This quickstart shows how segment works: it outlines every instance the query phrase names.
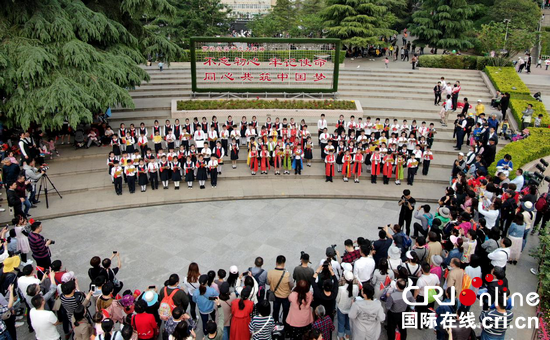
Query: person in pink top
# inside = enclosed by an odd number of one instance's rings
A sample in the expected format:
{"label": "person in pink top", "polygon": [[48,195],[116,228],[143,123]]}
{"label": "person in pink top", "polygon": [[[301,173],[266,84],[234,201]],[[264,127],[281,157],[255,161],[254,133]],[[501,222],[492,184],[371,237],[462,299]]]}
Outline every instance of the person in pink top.
{"label": "person in pink top", "polygon": [[443,262],[443,258],[439,255],[432,255],[431,260],[432,264],[431,266],[430,273],[432,273],[438,276],[438,277],[441,281],[442,274],[442,270],[441,265]]}
{"label": "person in pink top", "polygon": [[310,329],[313,322],[313,317],[310,305],[313,299],[313,295],[310,291],[310,284],[304,280],[300,280],[288,298],[290,305],[289,313],[285,322],[289,325],[288,337],[292,339],[301,339],[303,335]]}

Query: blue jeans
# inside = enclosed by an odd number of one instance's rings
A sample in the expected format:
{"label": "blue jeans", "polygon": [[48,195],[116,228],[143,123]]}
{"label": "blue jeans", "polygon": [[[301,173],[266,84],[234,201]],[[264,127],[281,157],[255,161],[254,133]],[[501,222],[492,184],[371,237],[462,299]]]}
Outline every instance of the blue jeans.
{"label": "blue jeans", "polygon": [[223,337],[222,340],[229,340],[230,338],[230,326],[225,326],[224,329],[223,333]]}
{"label": "blue jeans", "polygon": [[6,330],[2,333],[0,333],[0,340],[12,340],[12,339],[8,331]]}
{"label": "blue jeans", "polygon": [[487,333],[483,330],[481,334],[481,340],[504,340],[505,338],[505,336],[504,335],[500,336],[494,336]]}
{"label": "blue jeans", "polygon": [[28,213],[30,209],[32,204],[31,203],[28,199],[24,199],[26,200],[22,202],[22,208],[25,215],[28,215]]}
{"label": "blue jeans", "polygon": [[344,334],[348,336],[352,335],[351,334],[350,324],[349,320],[349,316],[348,314],[344,314],[338,309],[337,308],[338,327],[337,334],[338,338],[340,338],[344,337]]}

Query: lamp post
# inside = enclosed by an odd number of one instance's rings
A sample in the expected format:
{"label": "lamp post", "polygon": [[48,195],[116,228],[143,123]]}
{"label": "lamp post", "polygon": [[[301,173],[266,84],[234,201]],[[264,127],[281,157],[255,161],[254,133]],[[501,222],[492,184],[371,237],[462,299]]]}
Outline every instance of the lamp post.
{"label": "lamp post", "polygon": [[506,49],[506,45],[508,33],[508,28],[509,24],[511,21],[511,19],[504,19],[504,21],[506,24],[505,38],[504,42],[503,51],[507,50]]}

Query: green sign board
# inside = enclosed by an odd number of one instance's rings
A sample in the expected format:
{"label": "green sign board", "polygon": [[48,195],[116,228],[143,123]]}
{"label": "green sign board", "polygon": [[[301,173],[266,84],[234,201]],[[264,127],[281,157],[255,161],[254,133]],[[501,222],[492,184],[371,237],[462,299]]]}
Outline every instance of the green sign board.
{"label": "green sign board", "polygon": [[256,93],[270,92],[307,93],[333,93],[338,91],[339,64],[343,61],[344,54],[341,50],[341,43],[339,39],[295,39],[261,38],[192,37],[190,41],[192,88],[192,92],[232,92],[241,93],[245,92]]}

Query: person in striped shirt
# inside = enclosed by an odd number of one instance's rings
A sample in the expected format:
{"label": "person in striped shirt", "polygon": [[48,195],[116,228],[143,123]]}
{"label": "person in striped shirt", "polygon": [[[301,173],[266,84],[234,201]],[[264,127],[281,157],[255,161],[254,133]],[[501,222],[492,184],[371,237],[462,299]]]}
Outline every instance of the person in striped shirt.
{"label": "person in striped shirt", "polygon": [[[32,255],[36,262],[36,265],[43,268],[44,270],[49,268],[51,265],[51,253],[49,247],[52,242],[53,241],[45,239],[41,234],[43,228],[41,221],[35,221],[31,226],[31,232],[28,236],[29,245],[32,252]],[[42,271],[39,270],[37,273],[39,279],[43,278],[42,277]]]}
{"label": "person in striped shirt", "polygon": [[513,312],[506,309],[506,298],[504,294],[498,294],[497,298],[496,309],[481,312],[479,319],[483,326],[481,336],[481,340],[504,340],[507,328],[512,324],[513,316]]}
{"label": "person in striped shirt", "polygon": [[275,325],[273,317],[271,315],[271,306],[268,300],[262,300],[257,306],[259,315],[253,317],[249,325],[249,329],[252,336],[252,340],[272,340],[272,334]]}

